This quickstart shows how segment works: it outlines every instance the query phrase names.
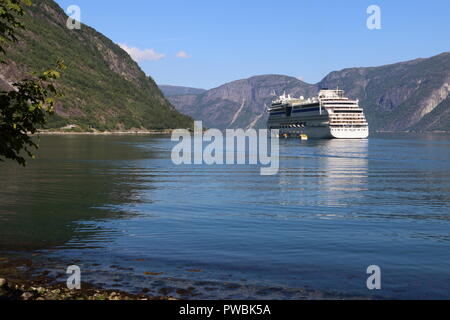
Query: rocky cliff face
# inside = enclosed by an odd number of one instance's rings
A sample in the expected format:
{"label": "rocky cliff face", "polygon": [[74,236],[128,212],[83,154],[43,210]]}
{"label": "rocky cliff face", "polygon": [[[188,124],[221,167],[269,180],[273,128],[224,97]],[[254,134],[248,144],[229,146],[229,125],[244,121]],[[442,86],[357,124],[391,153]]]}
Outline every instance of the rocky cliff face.
{"label": "rocky cliff face", "polygon": [[302,95],[306,97],[314,95],[322,88],[343,88],[351,98],[360,99],[365,111],[372,130],[401,131],[411,130],[428,131],[439,130],[450,131],[449,87],[450,79],[450,53],[444,53],[427,59],[421,59],[373,68],[352,68],[330,73],[320,82],[316,84],[308,84],[294,78],[278,75],[265,75],[232,82],[200,94],[192,95],[178,95],[168,98],[180,111],[202,120],[210,127],[224,128],[264,126],[267,118],[264,110],[273,98],[273,92],[280,94],[284,91],[295,96]]}
{"label": "rocky cliff face", "polygon": [[79,125],[83,129],[91,127],[102,130],[145,129],[164,129],[182,127],[191,127],[192,119],[179,113],[165,98],[153,80],[146,75],[127,53],[109,39],[86,25],[82,25],[81,30],[69,30],[66,26],[67,17],[63,10],[52,0],[35,0],[33,6],[26,9],[27,14],[22,18],[27,30],[19,32],[19,43],[10,45],[7,49],[7,58],[8,64],[0,66],[0,87],[10,90],[12,83],[33,72],[40,72],[49,68],[58,60],[62,59],[68,67],[58,83],[65,96],[59,100],[56,107],[57,115],[50,120],[50,127],[56,128],[71,124]]}

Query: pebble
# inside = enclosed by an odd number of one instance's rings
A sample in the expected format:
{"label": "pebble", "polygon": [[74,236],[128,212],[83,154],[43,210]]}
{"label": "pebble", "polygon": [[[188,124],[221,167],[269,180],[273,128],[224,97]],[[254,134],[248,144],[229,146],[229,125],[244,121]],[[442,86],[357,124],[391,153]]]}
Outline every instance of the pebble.
{"label": "pebble", "polygon": [[25,300],[30,300],[33,296],[33,294],[29,292],[24,292],[21,296],[22,299]]}
{"label": "pebble", "polygon": [[41,287],[38,287],[36,291],[40,294],[42,294],[46,292],[45,288]]}

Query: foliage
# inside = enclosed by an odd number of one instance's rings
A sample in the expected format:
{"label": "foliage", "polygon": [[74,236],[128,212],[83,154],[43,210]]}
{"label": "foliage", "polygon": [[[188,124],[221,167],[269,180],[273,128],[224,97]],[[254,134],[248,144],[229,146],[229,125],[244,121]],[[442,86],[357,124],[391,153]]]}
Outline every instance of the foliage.
{"label": "foliage", "polygon": [[63,70],[65,67],[63,63],[59,62],[56,70],[49,70],[45,72],[36,79],[25,79],[12,85],[17,89],[7,92],[0,92],[0,156],[17,161],[21,166],[26,164],[25,158],[21,155],[22,151],[34,158],[30,148],[39,148],[31,135],[36,133],[38,127],[45,124],[47,120],[47,116],[54,113],[54,99],[50,96],[61,96],[55,87],[52,80],[60,78],[60,72],[57,70]]}
{"label": "foliage", "polygon": [[[28,156],[33,157],[31,149],[39,147],[30,135],[36,133],[38,127],[45,124],[48,116],[54,112],[53,108],[54,102],[52,97],[60,95],[53,82],[53,80],[60,78],[60,71],[66,68],[62,62],[58,62],[57,66],[55,70],[47,70],[40,75],[17,82],[13,84],[14,89],[10,91],[0,91],[0,161],[5,161],[1,158],[12,159],[22,165],[27,164],[23,155],[24,151]],[[17,28],[24,28],[23,23],[17,19],[25,14],[22,5],[31,5],[31,2],[27,0],[0,0],[0,52],[5,55],[6,51],[3,45],[7,42],[17,42],[16,32]],[[4,59],[0,62],[5,63]]]}
{"label": "foliage", "polygon": [[[31,6],[31,0],[0,0],[0,51],[1,55],[6,53],[4,46],[6,42],[17,42],[16,33],[17,28],[24,28],[23,23],[17,18],[24,15],[24,10],[22,5],[26,5]],[[4,61],[0,56],[0,62],[4,63]]]}

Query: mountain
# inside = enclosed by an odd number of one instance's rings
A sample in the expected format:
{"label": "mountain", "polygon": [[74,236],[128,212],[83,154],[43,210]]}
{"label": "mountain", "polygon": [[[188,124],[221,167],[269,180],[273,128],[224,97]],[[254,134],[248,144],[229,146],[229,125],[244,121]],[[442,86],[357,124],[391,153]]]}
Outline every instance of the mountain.
{"label": "mountain", "polygon": [[198,95],[203,93],[207,91],[208,90],[203,89],[186,87],[181,86],[161,85],[159,85],[160,90],[163,92],[164,96],[168,97],[182,95]]}
{"label": "mountain", "polygon": [[176,107],[180,111],[193,117],[204,121],[204,125],[208,127],[221,128],[244,128],[261,124],[265,121],[265,108],[270,104],[274,97],[274,93],[279,94],[283,91],[296,95],[301,95],[308,96],[316,93],[316,87],[291,77],[276,75],[265,75],[232,82],[196,95],[191,94],[185,95],[172,96],[168,98]]}
{"label": "mountain", "polygon": [[264,75],[232,82],[198,95],[179,95],[168,97],[178,110],[197,119],[203,120],[208,127],[227,128],[244,127],[263,127],[267,118],[264,110],[273,98],[273,92],[280,94],[284,91],[295,96],[313,96],[322,88],[343,88],[349,97],[359,100],[365,110],[371,129],[378,131],[450,131],[450,53],[448,52],[426,59],[420,59],[377,67],[344,69],[340,71],[332,72],[317,84],[309,84],[294,78],[281,75]]}
{"label": "mountain", "polygon": [[70,124],[79,125],[81,129],[95,128],[101,130],[148,129],[167,129],[192,126],[192,119],[179,113],[164,96],[154,81],[143,72],[127,53],[109,39],[93,29],[83,24],[80,30],[69,30],[66,26],[67,17],[63,10],[52,0],[39,0],[26,10],[26,14],[22,19],[26,27],[25,31],[19,31],[19,43],[10,45],[7,49],[7,64],[0,67],[0,88],[11,90],[13,82],[23,78],[32,72],[40,72],[49,68],[59,59],[63,59],[68,68],[58,82],[58,86],[64,93],[64,97],[59,99],[56,108],[57,115],[51,117],[49,128],[58,128]]}

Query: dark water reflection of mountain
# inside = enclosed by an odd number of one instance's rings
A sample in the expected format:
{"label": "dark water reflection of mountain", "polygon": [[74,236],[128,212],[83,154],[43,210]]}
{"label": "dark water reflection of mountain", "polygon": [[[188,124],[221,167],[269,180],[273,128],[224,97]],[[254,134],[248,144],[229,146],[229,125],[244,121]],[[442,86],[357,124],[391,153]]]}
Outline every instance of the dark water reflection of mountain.
{"label": "dark water reflection of mountain", "polygon": [[[139,179],[138,172],[135,176],[128,174],[125,180],[120,171],[132,166],[133,159],[152,158],[160,156],[157,150],[148,150],[131,147],[126,138],[118,136],[98,136],[94,138],[89,136],[43,136],[41,140],[41,148],[35,161],[30,160],[28,166],[24,168],[11,163],[1,164],[0,219],[2,230],[0,237],[0,249],[17,251],[24,250],[35,250],[60,246],[77,236],[80,221],[92,221],[108,219],[123,219],[129,217],[134,212],[108,211],[99,208],[107,204],[114,205],[140,202],[134,181]],[[87,239],[94,234],[102,233],[101,228],[91,230],[83,230],[82,236]]]}

